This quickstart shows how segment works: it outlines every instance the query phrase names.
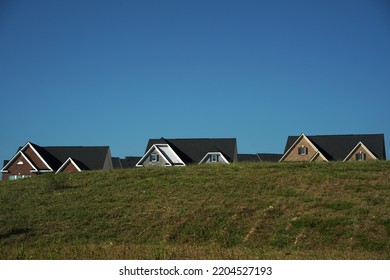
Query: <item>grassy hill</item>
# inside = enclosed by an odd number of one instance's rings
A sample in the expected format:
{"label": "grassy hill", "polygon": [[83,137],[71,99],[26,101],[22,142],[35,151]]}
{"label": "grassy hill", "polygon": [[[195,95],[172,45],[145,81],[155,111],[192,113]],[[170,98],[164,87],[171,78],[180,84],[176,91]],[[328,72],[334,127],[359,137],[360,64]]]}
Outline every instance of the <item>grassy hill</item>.
{"label": "grassy hill", "polygon": [[320,163],[236,164],[220,166],[190,166],[182,168],[151,168],[90,172],[57,175],[49,174],[12,182],[0,181],[0,259],[390,259],[390,162],[360,162],[356,163]]}

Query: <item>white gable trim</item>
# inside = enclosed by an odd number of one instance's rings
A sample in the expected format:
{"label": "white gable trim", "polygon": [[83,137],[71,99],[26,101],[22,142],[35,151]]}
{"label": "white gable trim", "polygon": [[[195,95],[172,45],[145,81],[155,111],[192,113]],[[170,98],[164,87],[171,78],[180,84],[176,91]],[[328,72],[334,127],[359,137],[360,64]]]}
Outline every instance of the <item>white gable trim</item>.
{"label": "white gable trim", "polygon": [[316,151],[318,152],[311,158],[309,162],[313,162],[317,157],[318,156],[320,156],[324,161],[328,162],[329,161],[320,151]]}
{"label": "white gable trim", "polygon": [[8,169],[9,165],[11,165],[19,155],[22,155],[24,159],[28,162],[31,167],[32,167],[33,171],[30,172],[38,172],[38,170],[34,165],[27,157],[22,151],[23,150],[19,150],[7,164],[1,170],[1,172],[6,173],[8,173],[8,170],[5,169]]}
{"label": "white gable trim", "polygon": [[[143,167],[143,163],[150,154],[154,151],[155,151],[163,158],[166,163],[166,166],[171,166],[176,165],[181,166],[185,166],[185,164],[175,152],[168,144],[155,144],[150,147],[150,148],[145,154],[139,161],[136,165],[136,167]],[[167,148],[172,157],[176,157],[176,159],[172,158],[170,158],[168,154],[164,153],[161,148]],[[170,160],[167,159],[169,158]]]}
{"label": "white gable trim", "polygon": [[344,162],[350,159],[356,151],[360,146],[374,159],[378,160],[376,156],[360,141],[351,151],[346,157],[343,161]]}
{"label": "white gable trim", "polygon": [[209,155],[211,155],[215,154],[219,155],[222,160],[227,164],[230,164],[228,160],[225,158],[221,152],[208,152],[202,159],[199,163],[200,164],[202,164],[206,159]]}
{"label": "white gable trim", "polygon": [[157,151],[157,152],[164,160],[167,164],[168,166],[172,166],[172,165],[163,154],[157,147],[157,144],[153,145],[150,148],[140,160],[136,165],[136,167],[143,167],[142,163],[144,162],[146,158],[148,158],[153,151]]}
{"label": "white gable trim", "polygon": [[28,143],[20,150],[23,150],[27,148],[27,146],[30,146],[32,149],[43,163],[47,166],[50,171],[48,172],[52,172],[53,170],[50,166],[43,158],[36,150],[30,142],[26,142]]}
{"label": "white gable trim", "polygon": [[284,160],[287,156],[296,146],[303,137],[312,147],[316,152],[318,152],[318,148],[314,145],[304,133],[302,133],[297,139],[286,152],[281,158],[279,161],[280,162],[284,161]]}
{"label": "white gable trim", "polygon": [[27,157],[22,151],[22,149],[18,151],[12,158],[1,170],[2,173],[8,173],[8,168],[16,159],[19,155],[22,155],[23,157],[29,164],[32,168],[33,170],[29,172],[38,172],[38,170],[34,165]]}
{"label": "white gable trim", "polygon": [[78,171],[79,172],[83,171],[80,168],[74,161],[70,156],[61,166],[56,172],[56,174],[60,172],[65,168],[68,163],[70,163],[75,166]]}
{"label": "white gable trim", "polygon": [[161,153],[164,154],[165,158],[169,159],[173,166],[174,165],[181,166],[185,166],[185,164],[172,148],[167,144],[158,144],[156,145]]}

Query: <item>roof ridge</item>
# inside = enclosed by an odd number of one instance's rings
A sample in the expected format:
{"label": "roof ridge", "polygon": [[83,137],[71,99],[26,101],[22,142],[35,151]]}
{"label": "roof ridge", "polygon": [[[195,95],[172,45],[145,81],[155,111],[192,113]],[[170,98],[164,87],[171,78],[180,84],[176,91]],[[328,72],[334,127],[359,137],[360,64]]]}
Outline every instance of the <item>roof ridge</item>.
{"label": "roof ridge", "polygon": [[380,135],[385,135],[382,133],[362,133],[364,134],[360,133],[362,134],[329,134],[313,135],[309,135],[305,134],[305,136],[310,137],[327,136],[363,136]]}

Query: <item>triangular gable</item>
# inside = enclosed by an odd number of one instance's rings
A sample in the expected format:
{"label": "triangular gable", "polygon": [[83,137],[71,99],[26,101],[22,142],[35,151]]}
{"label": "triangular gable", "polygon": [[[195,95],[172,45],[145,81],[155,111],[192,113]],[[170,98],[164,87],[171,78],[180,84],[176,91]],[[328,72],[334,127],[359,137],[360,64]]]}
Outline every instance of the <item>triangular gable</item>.
{"label": "triangular gable", "polygon": [[7,173],[8,171],[9,166],[21,155],[27,162],[32,168],[34,170],[30,172],[37,172],[38,170],[34,165],[22,151],[23,150],[19,150],[13,157],[1,170],[2,173]]}
{"label": "triangular gable", "polygon": [[47,168],[47,170],[39,170],[31,161],[27,159],[27,156],[23,154],[23,155],[28,161],[33,167],[34,165],[34,171],[32,172],[52,172],[53,170],[50,166],[44,159],[37,151],[34,147],[30,142],[27,142],[13,157],[6,165],[6,166],[3,167],[2,172],[9,166],[12,164],[17,157],[17,156],[21,151],[22,153],[25,151],[29,148],[32,150]]}
{"label": "triangular gable", "polygon": [[70,157],[69,157],[56,172],[56,174],[63,171],[67,166],[71,165],[75,167],[78,172],[79,172],[83,171],[81,169],[74,160]]}
{"label": "triangular gable", "polygon": [[362,150],[365,150],[369,156],[376,160],[378,159],[364,144],[360,141],[352,150],[346,157],[343,161],[348,161],[356,152],[360,147],[364,149]]}
{"label": "triangular gable", "polygon": [[[297,145],[301,140],[302,138],[306,140],[306,142],[317,152],[315,153],[321,152],[318,149],[308,137],[303,133],[297,138],[297,139],[283,155],[279,161],[280,162],[284,161],[287,156],[295,149]],[[323,155],[322,156],[325,158]]]}
{"label": "triangular gable", "polygon": [[200,164],[204,163],[208,156],[211,155],[215,154],[219,156],[222,160],[224,162],[227,164],[231,164],[229,162],[221,152],[208,152],[202,159],[199,163]]}
{"label": "triangular gable", "polygon": [[328,160],[320,151],[316,151],[318,152],[310,159],[310,162],[312,162],[316,161],[318,157],[322,158],[322,160],[328,162]]}
{"label": "triangular gable", "polygon": [[237,162],[237,146],[235,138],[183,138],[169,139],[162,138],[158,139],[149,139],[146,147],[145,152],[149,150],[152,145],[161,144],[167,144],[171,147],[184,163],[189,164],[195,164],[199,163],[208,152],[222,152],[227,160],[230,162]]}
{"label": "triangular gable", "polygon": [[185,166],[185,164],[171,147],[167,144],[153,144],[145,154],[138,162],[135,167],[142,167],[145,160],[149,157],[151,153],[155,151],[156,152],[163,158],[166,163],[166,166],[171,166],[175,165],[180,166]]}

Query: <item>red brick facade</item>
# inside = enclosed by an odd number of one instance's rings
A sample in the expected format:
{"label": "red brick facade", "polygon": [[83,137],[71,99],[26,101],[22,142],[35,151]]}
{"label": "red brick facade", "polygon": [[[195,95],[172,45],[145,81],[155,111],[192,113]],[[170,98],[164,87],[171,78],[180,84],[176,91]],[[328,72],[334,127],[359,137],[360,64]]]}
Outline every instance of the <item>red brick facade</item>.
{"label": "red brick facade", "polygon": [[[82,170],[108,170],[113,168],[109,146],[93,146],[89,147],[79,146],[68,146],[42,147],[32,143],[28,142],[21,148],[20,148],[10,161],[5,162],[5,166],[1,170],[3,180],[14,180],[34,176],[38,174],[54,172],[78,172]],[[77,156],[77,160],[71,158]],[[68,157],[68,160],[63,159]]]}
{"label": "red brick facade", "polygon": [[37,154],[31,147],[32,146],[27,146],[27,147],[23,152],[36,167],[36,168],[40,170],[45,170],[50,168],[41,160]]}
{"label": "red brick facade", "polygon": [[3,173],[3,177],[2,175],[3,180],[8,180],[10,175],[21,175],[32,176],[36,174],[31,172],[31,171],[35,170],[34,169],[22,154],[19,154],[13,161],[9,166],[7,169],[8,171],[7,173]]}
{"label": "red brick facade", "polygon": [[32,146],[28,144],[19,151],[12,160],[9,164],[6,170],[9,172],[3,172],[2,176],[2,180],[9,180],[11,176],[35,176],[41,170],[49,170],[49,167],[45,164],[37,153],[33,150]]}
{"label": "red brick facade", "polygon": [[79,171],[71,161],[68,161],[68,162],[64,168],[62,168],[61,172],[71,173],[72,172],[77,172]]}

